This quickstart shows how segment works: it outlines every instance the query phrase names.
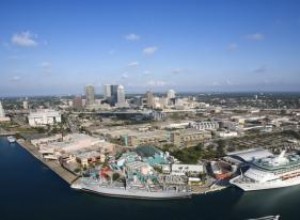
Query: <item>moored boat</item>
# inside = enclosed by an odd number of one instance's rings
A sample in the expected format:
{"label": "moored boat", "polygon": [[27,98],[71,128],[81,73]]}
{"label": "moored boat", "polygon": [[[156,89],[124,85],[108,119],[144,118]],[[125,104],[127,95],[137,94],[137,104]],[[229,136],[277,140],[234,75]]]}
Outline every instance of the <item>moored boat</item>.
{"label": "moored boat", "polygon": [[10,143],[12,143],[16,142],[16,141],[15,137],[11,136],[8,136],[7,139]]}

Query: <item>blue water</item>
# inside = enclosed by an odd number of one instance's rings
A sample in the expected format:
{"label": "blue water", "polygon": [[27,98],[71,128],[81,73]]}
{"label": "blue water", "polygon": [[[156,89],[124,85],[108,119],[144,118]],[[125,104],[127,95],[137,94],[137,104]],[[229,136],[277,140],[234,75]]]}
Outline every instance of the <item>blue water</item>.
{"label": "blue water", "polygon": [[59,177],[17,144],[9,144],[5,138],[0,138],[0,220],[5,220],[9,219],[16,220],[24,219],[35,220],[61,220],[70,219],[74,220],[91,219],[120,219],[124,220],[141,219],[145,220],[172,219],[202,219],[237,220],[263,216],[273,214],[280,214],[283,219],[291,219],[300,220],[300,186],[292,187],[283,189],[244,193],[240,190],[235,188],[230,188],[219,192],[198,196],[190,200],[168,201],[145,201],[107,198],[96,195],[78,192],[71,190],[67,184]]}

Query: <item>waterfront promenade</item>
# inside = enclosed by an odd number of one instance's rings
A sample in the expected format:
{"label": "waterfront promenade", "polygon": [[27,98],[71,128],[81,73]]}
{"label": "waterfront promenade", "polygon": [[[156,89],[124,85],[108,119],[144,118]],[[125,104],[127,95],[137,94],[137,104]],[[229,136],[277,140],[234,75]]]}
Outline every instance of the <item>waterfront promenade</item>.
{"label": "waterfront promenade", "polygon": [[62,167],[58,161],[54,160],[48,160],[43,158],[38,151],[38,149],[30,143],[26,141],[18,141],[19,145],[21,146],[31,154],[39,160],[44,164],[50,169],[63,179],[63,180],[69,184],[71,184],[75,182],[79,177],[67,170]]}

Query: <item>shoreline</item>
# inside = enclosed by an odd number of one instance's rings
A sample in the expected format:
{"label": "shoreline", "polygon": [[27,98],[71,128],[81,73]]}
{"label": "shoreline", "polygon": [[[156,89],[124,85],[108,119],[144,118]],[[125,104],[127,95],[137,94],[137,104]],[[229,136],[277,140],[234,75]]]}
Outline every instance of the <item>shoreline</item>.
{"label": "shoreline", "polygon": [[[27,141],[19,141],[15,142],[17,143],[24,149],[34,157],[37,159],[46,166],[63,180],[71,187],[71,185],[80,179],[80,176],[77,176],[68,170],[62,167],[58,161],[54,160],[47,160],[42,157],[39,153],[35,146],[30,143]],[[200,190],[199,189],[191,192],[192,197],[214,192],[220,191],[228,187],[218,187],[214,189],[212,189],[209,187],[205,187]],[[81,191],[85,191],[83,190],[78,190]]]}
{"label": "shoreline", "polygon": [[27,141],[21,141],[23,142],[17,141],[18,144],[29,153],[38,160],[45,165],[52,171],[56,174],[67,183],[70,185],[80,178],[72,173],[66,169],[63,168],[58,161],[52,160],[47,160],[42,157],[39,153],[35,146],[30,143]]}

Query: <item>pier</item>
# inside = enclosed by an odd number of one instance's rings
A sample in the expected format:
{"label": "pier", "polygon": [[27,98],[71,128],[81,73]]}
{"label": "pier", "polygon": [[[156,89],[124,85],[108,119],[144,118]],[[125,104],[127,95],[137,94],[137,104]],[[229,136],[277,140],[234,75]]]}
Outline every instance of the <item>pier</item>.
{"label": "pier", "polygon": [[18,141],[19,145],[21,146],[33,156],[43,163],[45,165],[60,177],[66,182],[70,185],[76,181],[79,177],[67,170],[62,167],[58,161],[44,159],[40,154],[35,146],[30,143],[26,141]]}

